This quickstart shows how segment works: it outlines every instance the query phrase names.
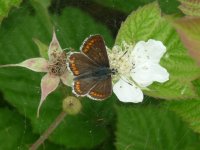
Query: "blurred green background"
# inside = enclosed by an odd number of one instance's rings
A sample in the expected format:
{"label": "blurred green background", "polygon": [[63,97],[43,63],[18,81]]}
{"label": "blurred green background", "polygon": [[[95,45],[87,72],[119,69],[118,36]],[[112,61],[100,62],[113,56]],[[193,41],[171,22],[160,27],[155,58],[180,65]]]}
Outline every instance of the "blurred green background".
{"label": "blurred green background", "polygon": [[[73,116],[67,116],[64,120],[48,139],[39,149],[44,150],[116,150],[199,150],[200,146],[199,131],[199,125],[200,105],[198,100],[192,100],[190,103],[186,100],[181,103],[177,102],[167,102],[146,96],[144,102],[140,104],[124,104],[118,101],[113,93],[113,96],[103,102],[93,101],[86,98],[81,99],[83,108],[79,115]],[[73,48],[78,51],[83,40],[91,34],[99,34],[103,35],[107,46],[112,47],[121,24],[132,11],[149,3],[154,0],[52,0],[0,0],[0,21],[2,20],[0,28],[0,64],[18,63],[29,58],[39,57],[39,51],[32,38],[38,39],[47,45],[51,42],[52,28],[55,27],[57,36],[62,48]],[[40,134],[44,132],[61,111],[62,102],[70,88],[66,88],[61,85],[56,91],[49,95],[42,107],[40,118],[36,119],[36,112],[40,97],[40,81],[43,74],[33,72],[23,68],[0,68],[0,150],[25,150],[39,138]],[[179,2],[175,0],[157,0],[160,6],[163,14],[181,14],[178,8]],[[183,107],[180,112],[176,112],[176,107]]]}

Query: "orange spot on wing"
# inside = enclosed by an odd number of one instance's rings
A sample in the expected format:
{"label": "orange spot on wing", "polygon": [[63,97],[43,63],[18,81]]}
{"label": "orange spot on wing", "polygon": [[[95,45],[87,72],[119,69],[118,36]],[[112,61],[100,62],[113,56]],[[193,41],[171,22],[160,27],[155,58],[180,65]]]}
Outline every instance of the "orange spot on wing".
{"label": "orange spot on wing", "polygon": [[77,92],[82,93],[82,92],[80,88],[80,82],[76,82],[75,84],[75,88]]}
{"label": "orange spot on wing", "polygon": [[86,45],[85,49],[86,47],[86,50],[89,50],[90,46],[91,45]]}
{"label": "orange spot on wing", "polygon": [[91,91],[93,92],[90,92],[90,95],[96,98],[100,98],[100,99],[105,97],[105,94],[95,92]]}
{"label": "orange spot on wing", "polygon": [[83,50],[86,54],[89,50],[91,46],[92,45],[87,45],[89,44],[85,45],[84,49]]}
{"label": "orange spot on wing", "polygon": [[73,63],[70,65],[73,67],[77,66]]}
{"label": "orange spot on wing", "polygon": [[78,69],[76,67],[72,67],[72,70],[75,71]]}
{"label": "orange spot on wing", "polygon": [[75,70],[74,73],[76,75],[80,74],[79,73],[79,71]]}

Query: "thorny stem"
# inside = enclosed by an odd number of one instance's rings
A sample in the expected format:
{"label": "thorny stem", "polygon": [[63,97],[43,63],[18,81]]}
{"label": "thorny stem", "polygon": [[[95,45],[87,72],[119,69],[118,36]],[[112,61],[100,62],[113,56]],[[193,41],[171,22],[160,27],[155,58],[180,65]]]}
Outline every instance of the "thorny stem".
{"label": "thorny stem", "polygon": [[66,112],[62,111],[57,117],[55,120],[49,127],[40,137],[29,149],[30,150],[37,150],[38,147],[39,149],[39,147],[49,136],[63,120],[67,114]]}

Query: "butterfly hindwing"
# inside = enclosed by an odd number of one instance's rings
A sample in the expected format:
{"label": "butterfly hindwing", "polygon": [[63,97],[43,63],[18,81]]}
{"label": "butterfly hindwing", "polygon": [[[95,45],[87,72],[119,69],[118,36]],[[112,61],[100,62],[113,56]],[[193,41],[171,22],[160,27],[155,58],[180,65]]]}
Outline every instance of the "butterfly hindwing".
{"label": "butterfly hindwing", "polygon": [[112,91],[112,85],[111,76],[109,76],[105,79],[100,81],[92,88],[88,94],[89,97],[96,100],[102,100],[108,98],[110,95],[111,97]]}
{"label": "butterfly hindwing", "polygon": [[95,86],[98,81],[96,80],[82,79],[77,79],[79,80],[75,80],[73,86],[73,90],[76,95],[83,96],[89,93],[90,90]]}
{"label": "butterfly hindwing", "polygon": [[91,36],[85,40],[81,48],[81,51],[88,57],[97,64],[103,67],[109,67],[109,62],[107,53],[105,44],[103,39],[102,36],[98,35],[93,35]]}

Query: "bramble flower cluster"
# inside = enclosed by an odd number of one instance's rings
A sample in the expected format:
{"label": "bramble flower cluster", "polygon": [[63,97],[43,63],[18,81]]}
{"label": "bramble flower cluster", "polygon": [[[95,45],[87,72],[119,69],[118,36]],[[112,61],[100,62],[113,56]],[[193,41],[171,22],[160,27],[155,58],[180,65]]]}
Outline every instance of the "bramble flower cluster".
{"label": "bramble flower cluster", "polygon": [[[111,50],[107,48],[110,64],[110,68],[117,70],[117,74],[112,76],[112,80],[114,84],[113,91],[121,102],[131,102],[135,103],[142,102],[144,97],[142,90],[145,89],[155,81],[161,83],[166,82],[169,78],[169,74],[166,69],[159,64],[160,60],[166,51],[166,47],[164,46],[162,42],[151,39],[146,42],[144,41],[140,41],[134,45],[128,44],[124,41],[121,46],[115,45]],[[41,105],[45,100],[48,95],[56,89],[61,81],[65,85],[72,86],[72,74],[68,71],[67,66],[67,54],[62,49],[56,37],[55,33],[53,33],[53,37],[51,42],[49,46],[48,53],[49,61],[41,57],[28,59],[18,64],[14,64],[2,65],[0,67],[8,67],[17,66],[24,67],[36,72],[45,72],[46,74],[41,81],[41,97],[37,112],[38,118]]]}

